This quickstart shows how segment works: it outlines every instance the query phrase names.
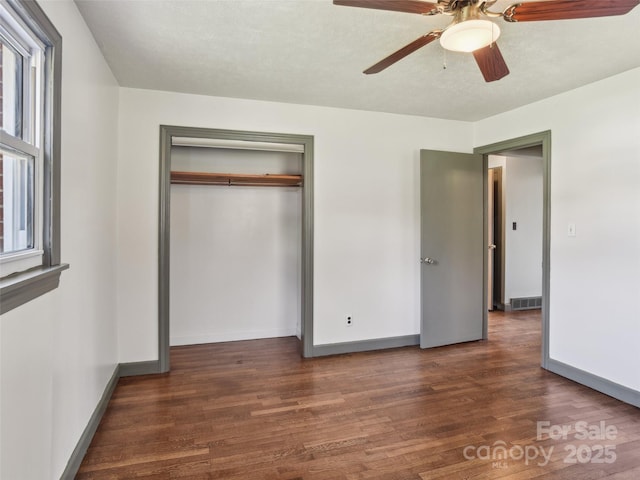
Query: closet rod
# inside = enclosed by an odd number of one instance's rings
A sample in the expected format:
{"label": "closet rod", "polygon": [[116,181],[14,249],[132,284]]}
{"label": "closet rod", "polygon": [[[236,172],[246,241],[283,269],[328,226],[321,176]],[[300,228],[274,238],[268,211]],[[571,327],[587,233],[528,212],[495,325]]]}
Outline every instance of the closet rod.
{"label": "closet rod", "polygon": [[263,175],[249,174],[216,173],[202,172],[171,171],[171,184],[196,185],[218,185],[241,186],[302,186],[302,175],[279,175],[265,174]]}

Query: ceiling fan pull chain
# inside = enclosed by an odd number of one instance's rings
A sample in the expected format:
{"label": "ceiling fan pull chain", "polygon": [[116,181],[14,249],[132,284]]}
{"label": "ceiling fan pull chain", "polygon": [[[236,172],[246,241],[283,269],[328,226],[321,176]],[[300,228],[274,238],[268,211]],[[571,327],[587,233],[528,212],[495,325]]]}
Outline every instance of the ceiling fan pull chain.
{"label": "ceiling fan pull chain", "polygon": [[443,53],[443,70],[445,70],[447,69],[446,58],[446,49],[442,49]]}

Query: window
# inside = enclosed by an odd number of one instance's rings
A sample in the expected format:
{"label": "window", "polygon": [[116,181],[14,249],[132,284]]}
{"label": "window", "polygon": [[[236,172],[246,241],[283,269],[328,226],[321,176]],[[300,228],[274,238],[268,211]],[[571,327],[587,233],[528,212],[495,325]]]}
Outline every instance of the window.
{"label": "window", "polygon": [[3,131],[0,146],[0,173],[2,180],[2,195],[0,201],[0,219],[2,226],[0,233],[0,264],[3,276],[40,265],[43,257],[41,220],[42,212],[42,186],[43,154],[41,147],[43,143],[41,125],[43,118],[42,92],[43,86],[42,78],[44,73],[43,62],[44,46],[17,23],[12,29],[9,20],[3,16],[4,23],[0,26],[0,64],[2,79],[0,127]]}
{"label": "window", "polygon": [[9,0],[0,4],[0,254],[0,314],[10,310],[58,286],[60,272],[69,266],[60,264],[59,228],[60,102],[61,37],[38,5],[33,1]]}

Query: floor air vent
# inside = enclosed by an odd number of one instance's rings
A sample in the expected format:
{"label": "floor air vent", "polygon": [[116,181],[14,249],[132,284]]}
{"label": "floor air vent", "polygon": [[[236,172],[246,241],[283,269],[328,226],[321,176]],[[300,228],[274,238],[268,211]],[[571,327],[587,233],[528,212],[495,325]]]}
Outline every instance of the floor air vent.
{"label": "floor air vent", "polygon": [[542,307],[542,297],[524,297],[520,298],[511,298],[511,310],[519,310],[538,309]]}

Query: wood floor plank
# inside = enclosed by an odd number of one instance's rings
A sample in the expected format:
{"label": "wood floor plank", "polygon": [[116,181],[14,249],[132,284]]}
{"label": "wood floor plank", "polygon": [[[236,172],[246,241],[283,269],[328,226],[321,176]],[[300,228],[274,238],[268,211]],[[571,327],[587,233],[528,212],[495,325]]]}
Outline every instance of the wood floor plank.
{"label": "wood floor plank", "polygon": [[[640,479],[640,410],[540,369],[540,316],[537,311],[490,314],[490,340],[424,350],[413,347],[302,360],[296,338],[280,338],[171,348],[172,371],[166,375],[121,378],[76,478],[80,480],[128,479],[323,480],[542,479]],[[576,423],[582,421],[594,426],[603,421],[618,428],[614,439],[576,440]],[[582,461],[606,444],[617,455],[614,462],[579,461],[567,463],[571,448],[581,448]],[[538,437],[538,421],[568,428],[567,438]],[[541,465],[540,449],[549,453],[549,461]],[[524,450],[538,454],[538,458],[524,458]]]}

